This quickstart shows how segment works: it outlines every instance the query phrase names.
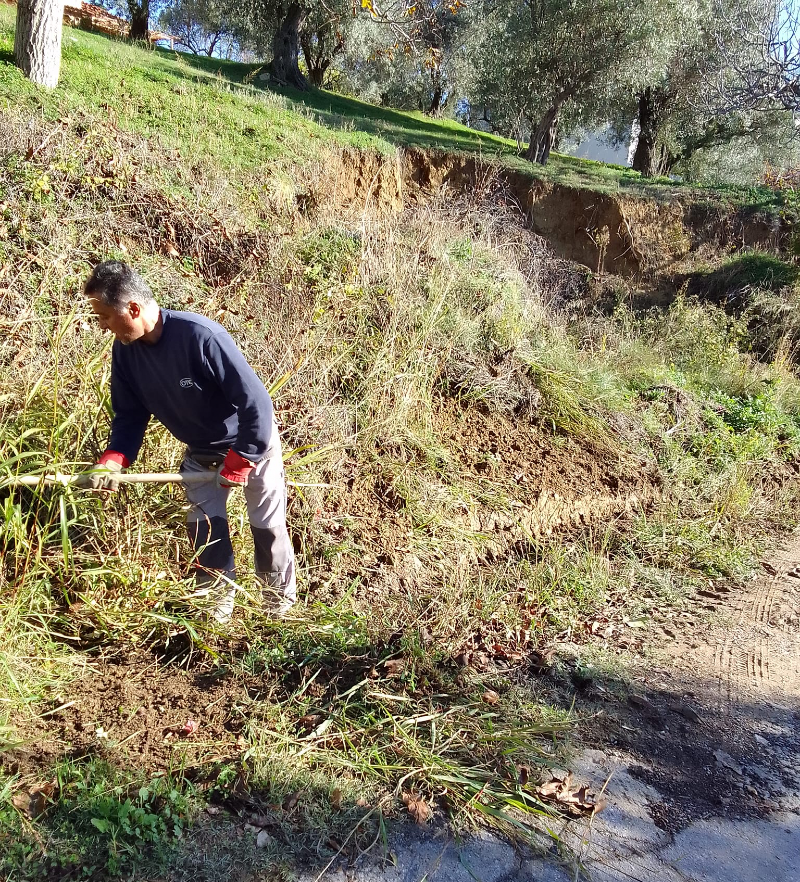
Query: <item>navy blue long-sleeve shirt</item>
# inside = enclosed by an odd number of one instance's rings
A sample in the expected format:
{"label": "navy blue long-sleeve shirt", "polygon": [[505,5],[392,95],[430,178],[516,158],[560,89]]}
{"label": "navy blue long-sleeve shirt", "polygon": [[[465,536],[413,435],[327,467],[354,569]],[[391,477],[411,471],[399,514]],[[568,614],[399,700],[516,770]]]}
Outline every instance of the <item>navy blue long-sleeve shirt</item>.
{"label": "navy blue long-sleeve shirt", "polygon": [[163,329],[159,340],[152,344],[139,340],[126,345],[115,340],[112,349],[111,401],[114,414],[108,448],[122,453],[131,463],[137,458],[150,417],[154,416],[178,439],[191,448],[225,453],[230,448],[255,463],[266,453],[272,430],[273,408],[269,393],[223,326],[198,314],[162,309]]}

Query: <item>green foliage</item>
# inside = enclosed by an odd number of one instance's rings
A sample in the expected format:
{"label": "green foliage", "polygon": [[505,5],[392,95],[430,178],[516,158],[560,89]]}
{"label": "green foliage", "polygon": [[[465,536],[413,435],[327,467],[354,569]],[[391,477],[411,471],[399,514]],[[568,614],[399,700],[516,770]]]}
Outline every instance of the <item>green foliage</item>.
{"label": "green foliage", "polygon": [[702,280],[703,287],[719,301],[732,301],[739,306],[743,296],[758,291],[780,292],[783,288],[795,285],[800,277],[800,268],[772,253],[754,251],[726,259],[718,268],[703,275]]}
{"label": "green foliage", "polygon": [[5,839],[5,847],[0,850],[0,871],[19,879],[34,879],[64,874],[76,879],[114,878],[131,871],[146,858],[151,860],[154,854],[164,854],[183,833],[190,816],[191,791],[185,783],[161,777],[147,781],[121,773],[99,759],[82,763],[68,762],[55,770],[56,792],[52,800],[34,820],[25,823],[10,803],[11,791],[7,786],[0,804],[0,844]]}

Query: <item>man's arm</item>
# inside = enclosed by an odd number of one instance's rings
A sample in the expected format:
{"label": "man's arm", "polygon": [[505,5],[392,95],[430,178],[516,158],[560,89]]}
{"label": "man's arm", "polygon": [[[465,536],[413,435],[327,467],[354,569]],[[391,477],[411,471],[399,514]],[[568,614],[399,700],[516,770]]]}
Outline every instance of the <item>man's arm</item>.
{"label": "man's arm", "polygon": [[126,374],[118,358],[115,345],[112,350],[111,401],[113,416],[108,448],[103,455],[103,459],[113,459],[125,468],[135,460],[138,455],[151,414],[141,403],[127,380]]}
{"label": "man's arm", "polygon": [[231,449],[242,458],[254,463],[263,458],[270,442],[273,420],[273,405],[267,390],[241,352],[227,333],[218,333],[208,340],[204,349],[208,370],[227,398],[237,409],[239,430],[237,438]]}

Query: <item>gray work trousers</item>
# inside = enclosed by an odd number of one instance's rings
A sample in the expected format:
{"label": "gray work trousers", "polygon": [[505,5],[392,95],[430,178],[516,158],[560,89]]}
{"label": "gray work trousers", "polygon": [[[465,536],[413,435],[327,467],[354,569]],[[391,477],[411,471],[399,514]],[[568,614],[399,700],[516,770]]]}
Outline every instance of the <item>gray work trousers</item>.
{"label": "gray work trousers", "polygon": [[[244,492],[255,549],[255,572],[264,589],[265,599],[276,607],[288,607],[296,601],[296,584],[294,552],[286,523],[286,487],[281,445],[277,427],[274,423],[272,434],[266,455],[250,474]],[[187,517],[187,529],[196,553],[197,581],[198,587],[208,586],[219,579],[219,573],[235,583],[236,573],[227,514],[227,501],[230,490],[216,485],[216,469],[225,456],[221,454],[216,459],[208,453],[187,449],[180,471],[185,474],[207,472],[209,482],[186,484],[185,488],[190,507]]]}

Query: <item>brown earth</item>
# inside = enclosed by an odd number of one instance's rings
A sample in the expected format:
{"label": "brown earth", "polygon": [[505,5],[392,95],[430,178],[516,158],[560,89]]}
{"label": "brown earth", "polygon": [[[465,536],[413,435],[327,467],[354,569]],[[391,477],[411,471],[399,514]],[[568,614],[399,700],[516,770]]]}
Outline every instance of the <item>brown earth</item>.
{"label": "brown earth", "polygon": [[684,260],[690,253],[709,247],[721,253],[747,248],[774,250],[784,248],[789,230],[784,222],[710,200],[702,204],[677,196],[669,201],[602,192],[536,180],[521,172],[502,169],[492,163],[464,155],[407,148],[391,158],[366,151],[344,150],[330,158],[313,187],[315,203],[330,200],[335,204],[398,211],[409,204],[425,202],[440,194],[478,198],[489,194],[500,203],[515,206],[529,228],[546,239],[557,256],[583,264],[594,271],[650,280]]}
{"label": "brown earth", "polygon": [[[432,491],[454,485],[462,489],[465,501],[459,511],[448,510],[449,524],[482,537],[482,559],[526,553],[532,541],[551,536],[575,537],[601,523],[626,518],[653,505],[662,495],[661,478],[655,463],[600,443],[580,442],[568,436],[556,434],[531,421],[465,407],[442,398],[434,414],[434,430],[440,446],[446,451],[450,473],[445,479],[429,473],[425,476]],[[421,580],[409,538],[414,527],[415,514],[399,490],[396,476],[409,452],[403,445],[381,444],[375,462],[367,466],[349,458],[336,464],[330,478],[335,485],[326,495],[320,509],[318,528],[323,532],[322,544],[335,544],[346,536],[353,549],[348,581],[361,576],[371,592],[404,591]],[[312,582],[311,595],[320,600],[322,576],[320,583]]]}
{"label": "brown earth", "polygon": [[[257,675],[231,674],[206,656],[187,664],[181,634],[174,634],[150,649],[98,648],[86,655],[86,669],[63,696],[54,696],[37,717],[12,721],[24,746],[2,757],[5,768],[30,780],[64,757],[103,756],[119,766],[154,774],[172,768],[208,767],[210,763],[234,759],[242,752],[237,740],[247,717],[247,707],[256,695],[277,688],[282,694],[294,684],[281,669]],[[463,514],[463,527],[488,536],[487,555],[523,553],[531,538],[547,535],[575,535],[613,517],[625,517],[656,499],[660,492],[656,466],[628,460],[603,446],[582,445],[568,436],[557,437],[530,422],[465,408],[445,399],[440,402],[435,416],[437,435],[459,472],[459,481],[478,498],[488,493],[505,501],[494,507],[477,505]],[[318,526],[332,542],[342,538],[341,516],[349,516],[348,538],[359,551],[352,561],[351,579],[360,576],[370,592],[412,591],[416,582],[408,560],[411,517],[388,472],[360,469],[354,460],[337,465],[338,482],[325,501]],[[330,594],[314,581],[309,587],[309,600],[331,600]],[[399,457],[407,448],[379,450],[382,456]],[[199,727],[193,734],[181,731],[190,719]],[[347,674],[331,669],[331,683]],[[168,661],[172,658],[186,662],[188,670]],[[246,647],[232,647],[234,656],[246,653]]]}
{"label": "brown earth", "polygon": [[[247,701],[248,689],[258,689],[258,683],[244,678],[215,680],[213,675],[185,671],[175,667],[163,667],[152,654],[144,651],[140,653],[110,653],[108,658],[87,658],[87,672],[70,684],[68,695],[54,697],[51,701],[52,708],[41,710],[39,718],[15,721],[15,731],[24,746],[2,756],[3,764],[8,771],[29,777],[65,758],[94,756],[107,759],[115,765],[154,774],[177,768],[199,765],[238,754],[237,737],[244,721],[240,708]],[[197,724],[196,734],[185,734],[182,730],[190,719]]]}

